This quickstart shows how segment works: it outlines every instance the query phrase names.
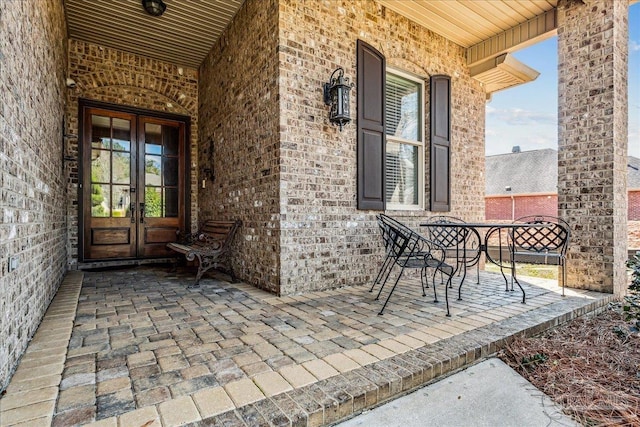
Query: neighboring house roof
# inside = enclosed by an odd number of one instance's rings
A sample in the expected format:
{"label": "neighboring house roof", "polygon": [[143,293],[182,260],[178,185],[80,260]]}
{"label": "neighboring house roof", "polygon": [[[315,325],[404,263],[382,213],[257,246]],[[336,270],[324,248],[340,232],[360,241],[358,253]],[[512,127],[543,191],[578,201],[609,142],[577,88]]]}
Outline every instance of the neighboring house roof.
{"label": "neighboring house roof", "polygon": [[[532,150],[534,151],[514,152],[486,157],[486,176],[485,180],[486,184],[485,195],[494,195],[528,194],[537,193],[557,193],[557,151],[553,149]],[[511,192],[507,190],[510,186]]]}
{"label": "neighboring house roof", "polygon": [[[490,156],[486,157],[486,183],[485,196],[520,194],[542,194],[557,193],[557,150],[551,149],[536,150],[510,153]],[[628,156],[628,189],[640,189],[640,158]],[[511,191],[506,191],[507,187],[511,187]]]}
{"label": "neighboring house roof", "polygon": [[631,156],[628,156],[628,180],[627,187],[629,190],[634,189],[640,189],[640,158],[635,157]]}

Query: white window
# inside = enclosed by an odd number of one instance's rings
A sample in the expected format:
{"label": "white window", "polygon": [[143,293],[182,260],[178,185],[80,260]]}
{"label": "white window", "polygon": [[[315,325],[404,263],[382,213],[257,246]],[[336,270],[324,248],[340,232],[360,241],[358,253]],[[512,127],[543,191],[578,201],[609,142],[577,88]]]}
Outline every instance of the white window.
{"label": "white window", "polygon": [[387,209],[422,209],[424,204],[424,106],[423,98],[424,88],[423,81],[410,75],[394,70],[387,70],[386,77],[385,109],[386,155],[386,203]]}

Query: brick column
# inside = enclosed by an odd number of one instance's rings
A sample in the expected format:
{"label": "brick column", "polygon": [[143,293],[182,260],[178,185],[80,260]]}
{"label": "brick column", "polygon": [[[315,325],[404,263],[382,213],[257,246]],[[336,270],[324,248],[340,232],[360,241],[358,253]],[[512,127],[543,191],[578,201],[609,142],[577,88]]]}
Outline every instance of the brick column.
{"label": "brick column", "polygon": [[627,85],[628,63],[628,1],[614,0],[560,0],[558,7],[558,39],[559,71],[558,192],[559,214],[571,224],[572,237],[568,257],[568,286],[619,294],[625,291],[627,284],[625,264],[627,257],[627,140],[628,92]]}

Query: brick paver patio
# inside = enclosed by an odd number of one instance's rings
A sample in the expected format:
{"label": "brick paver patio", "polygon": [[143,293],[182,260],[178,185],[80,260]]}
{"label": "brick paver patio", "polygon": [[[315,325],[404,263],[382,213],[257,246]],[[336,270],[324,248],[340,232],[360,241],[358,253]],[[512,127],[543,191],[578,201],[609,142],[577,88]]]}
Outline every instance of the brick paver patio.
{"label": "brick paver patio", "polygon": [[280,298],[245,284],[231,284],[214,275],[202,280],[200,288],[189,289],[185,286],[193,280],[192,272],[172,274],[161,267],[139,267],[105,272],[70,272],[57,294],[0,403],[0,425],[174,426],[178,425],[281,426],[313,426],[329,424],[428,383],[438,377],[492,354],[514,334],[533,334],[577,316],[604,307],[614,297],[589,291],[568,290],[563,299],[556,282],[538,280],[526,282],[527,304],[521,304],[521,292],[504,292],[503,276],[482,272],[479,286],[472,275],[463,289],[463,302],[451,295],[452,318],[445,317],[444,288],[438,287],[440,303],[434,304],[432,292],[423,297],[417,279],[402,281],[382,317],[377,315],[382,303],[374,300],[368,285]]}

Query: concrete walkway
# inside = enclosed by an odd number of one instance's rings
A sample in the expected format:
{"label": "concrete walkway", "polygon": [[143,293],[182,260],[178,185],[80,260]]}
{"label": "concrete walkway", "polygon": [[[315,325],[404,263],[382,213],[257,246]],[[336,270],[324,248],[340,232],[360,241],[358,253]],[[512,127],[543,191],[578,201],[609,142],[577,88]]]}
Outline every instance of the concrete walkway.
{"label": "concrete walkway", "polygon": [[[142,267],[104,272],[71,272],[61,286],[0,402],[0,426],[20,425],[169,426],[187,425],[264,426],[312,426],[329,425],[417,389],[435,379],[494,354],[512,335],[537,333],[575,317],[605,306],[613,296],[587,291],[568,290],[564,299],[556,282],[542,281],[524,283],[528,303],[521,304],[521,292],[505,292],[501,275],[482,272],[479,286],[471,278],[464,288],[462,302],[451,297],[452,317],[445,317],[444,301],[435,305],[432,295],[422,297],[418,279],[409,279],[400,283],[383,316],[377,315],[382,303],[364,286],[280,298],[242,283],[229,284],[222,275],[203,279],[200,288],[189,289],[185,286],[193,281],[193,272],[170,273],[162,267]],[[438,286],[441,301],[445,290]]]}
{"label": "concrete walkway", "polygon": [[497,427],[534,427],[545,426],[550,427],[579,426],[576,422],[562,412],[562,408],[557,405],[547,396],[499,359],[491,358],[405,396],[397,399],[337,425],[339,427],[388,427],[392,426],[413,427],[473,427]]}

